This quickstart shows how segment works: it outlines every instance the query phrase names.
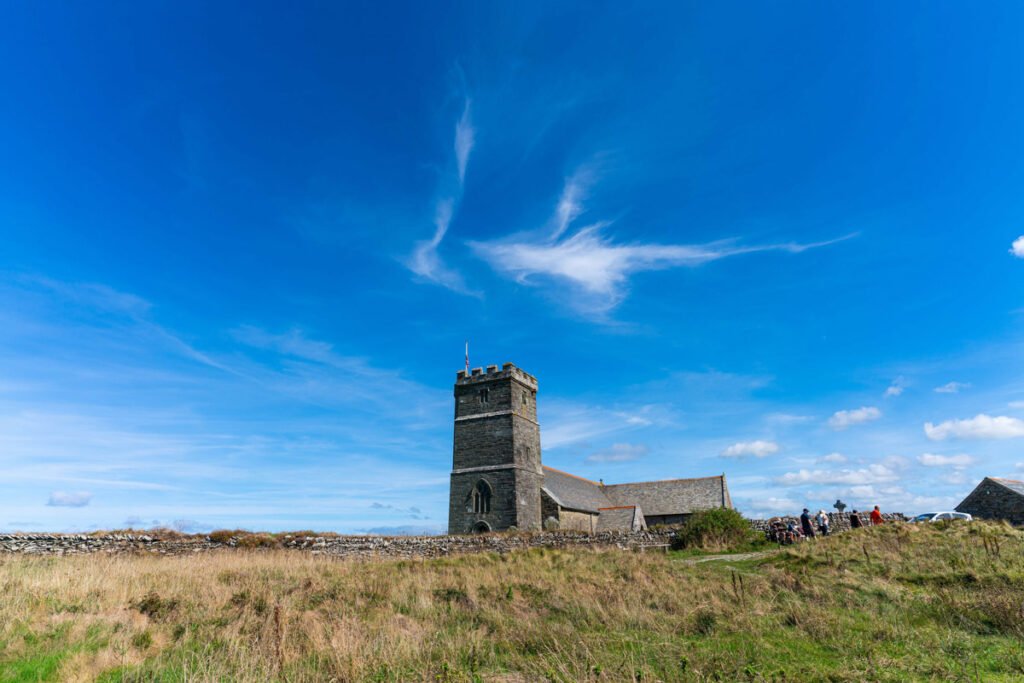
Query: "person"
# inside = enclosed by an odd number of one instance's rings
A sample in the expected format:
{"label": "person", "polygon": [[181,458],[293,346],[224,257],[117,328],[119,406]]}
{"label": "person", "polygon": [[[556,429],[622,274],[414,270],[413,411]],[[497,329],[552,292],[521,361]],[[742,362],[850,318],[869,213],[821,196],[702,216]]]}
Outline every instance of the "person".
{"label": "person", "polygon": [[876,505],[870,514],[870,520],[872,525],[882,525],[884,521],[878,505]]}
{"label": "person", "polygon": [[813,538],[815,535],[811,521],[811,517],[807,508],[804,508],[800,517],[801,527],[803,534],[806,538]]}
{"label": "person", "polygon": [[800,538],[800,534],[793,520],[791,519],[787,522],[786,533],[786,537],[789,544],[795,543]]}
{"label": "person", "polygon": [[824,536],[829,535],[829,518],[826,512],[823,509],[818,512],[817,519],[819,528],[819,532]]}
{"label": "person", "polygon": [[854,509],[851,514],[849,519],[850,523],[851,529],[857,529],[862,527],[862,522],[859,515],[858,510]]}

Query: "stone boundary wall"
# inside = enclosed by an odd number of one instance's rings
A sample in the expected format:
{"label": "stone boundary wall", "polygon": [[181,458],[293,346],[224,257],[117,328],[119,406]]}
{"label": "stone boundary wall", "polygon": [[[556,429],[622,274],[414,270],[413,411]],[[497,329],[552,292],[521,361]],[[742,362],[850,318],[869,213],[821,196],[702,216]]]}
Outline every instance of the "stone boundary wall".
{"label": "stone boundary wall", "polygon": [[[662,548],[671,542],[675,532],[670,527],[637,532],[611,531],[592,533],[565,531],[437,536],[285,536],[278,547],[303,552],[340,557],[363,558],[428,558],[467,553],[486,552],[502,553],[531,548],[563,548],[574,547],[613,548],[637,550]],[[222,544],[202,535],[165,538],[142,534],[0,534],[0,554],[62,555],[83,554],[102,552],[110,554],[133,553],[164,555],[179,555],[225,549],[245,549],[245,543],[233,538]],[[829,513],[833,533],[849,530],[849,513]],[[882,515],[887,522],[905,522],[908,518],[900,513],[886,513]],[[767,532],[769,520],[748,520],[754,530]],[[793,520],[799,527],[799,517],[781,517],[784,523]]]}
{"label": "stone boundary wall", "polygon": [[[850,530],[850,513],[827,512],[830,522],[830,533],[836,533]],[[761,519],[748,520],[753,528],[758,531],[768,532],[771,520],[779,519],[786,525],[792,520],[799,530],[800,526],[800,519],[798,514],[797,516],[784,516]],[[909,517],[902,513],[882,513],[883,520],[887,523],[908,521]],[[869,510],[858,513],[864,526],[870,526]],[[816,533],[817,531],[817,521],[812,521]]]}
{"label": "stone boundary wall", "polygon": [[[603,532],[594,534],[567,532],[509,533],[456,536],[315,536],[285,537],[278,547],[303,552],[341,557],[426,558],[477,552],[504,552],[532,548],[602,547],[628,549],[660,548],[671,542],[672,530],[646,532]],[[62,534],[0,534],[0,554],[67,555],[103,552],[110,554],[130,553],[176,555],[204,552],[221,549],[244,549],[244,544],[233,538],[225,543],[215,542],[204,536],[163,539],[147,535],[114,534],[106,535]]]}

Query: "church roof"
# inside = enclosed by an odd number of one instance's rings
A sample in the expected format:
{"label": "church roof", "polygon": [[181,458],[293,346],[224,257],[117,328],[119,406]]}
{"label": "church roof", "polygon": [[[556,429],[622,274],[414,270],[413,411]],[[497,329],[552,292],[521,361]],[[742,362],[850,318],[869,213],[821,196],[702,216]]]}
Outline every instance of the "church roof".
{"label": "church roof", "polygon": [[666,515],[688,514],[698,510],[722,507],[732,507],[730,497],[724,475],[691,479],[680,479],[611,485],[603,486],[604,493],[615,505],[639,505],[647,517]]}
{"label": "church roof", "polygon": [[994,477],[990,477],[991,480],[1019,495],[1024,496],[1024,482],[1016,480],[1007,479]]}
{"label": "church roof", "polygon": [[543,489],[560,507],[568,509],[596,513],[603,507],[611,507],[613,504],[602,491],[602,487],[599,483],[558,470],[544,466],[544,480]]}
{"label": "church roof", "polygon": [[639,506],[645,516],[653,516],[687,514],[702,509],[732,506],[724,475],[692,479],[680,479],[646,482],[605,485],[555,469],[544,466],[544,491],[562,508],[573,510],[597,513],[603,508]]}

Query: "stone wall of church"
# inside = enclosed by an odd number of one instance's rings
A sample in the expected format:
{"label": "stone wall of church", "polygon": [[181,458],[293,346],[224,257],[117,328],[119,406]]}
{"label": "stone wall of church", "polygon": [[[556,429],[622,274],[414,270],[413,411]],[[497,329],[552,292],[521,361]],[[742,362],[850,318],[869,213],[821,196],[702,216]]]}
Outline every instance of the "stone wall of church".
{"label": "stone wall of church", "polygon": [[596,528],[597,515],[581,512],[562,509],[559,516],[560,530],[579,531],[593,533]]}
{"label": "stone wall of church", "polygon": [[474,419],[456,423],[454,431],[453,460],[453,470],[510,464],[514,463],[513,444],[513,418],[510,414]]}
{"label": "stone wall of church", "polygon": [[[537,379],[507,363],[502,369],[490,365],[486,371],[477,368],[471,373],[459,372],[454,389],[455,416],[448,533],[468,533],[485,523],[492,532],[514,528],[521,530],[540,530],[542,525],[541,494],[542,478],[539,427],[536,422]],[[471,493],[480,480],[486,481],[492,490],[491,509],[486,513],[473,512]]]}
{"label": "stone wall of church", "polygon": [[549,496],[542,492],[541,498],[542,502],[542,521],[546,522],[549,518],[554,518],[558,523],[557,530],[567,530],[591,533],[596,531],[598,515],[594,514],[563,509]]}
{"label": "stone wall of church", "polygon": [[[451,475],[449,513],[449,534],[471,533],[479,522],[485,522],[490,530],[501,530],[516,526],[518,522],[517,479],[516,470],[511,467],[507,469],[465,473]],[[487,513],[474,513],[471,498],[472,492],[477,483],[483,479],[490,487],[492,493],[491,504],[491,511]]]}
{"label": "stone wall of church", "polygon": [[667,515],[645,515],[645,520],[649,528],[656,526],[671,526],[684,524],[690,516],[689,514]]}
{"label": "stone wall of church", "polygon": [[517,501],[515,514],[516,520],[513,525],[520,531],[540,531],[542,527],[541,490],[543,483],[542,474],[524,469],[516,469],[515,473],[517,489],[516,493]]}

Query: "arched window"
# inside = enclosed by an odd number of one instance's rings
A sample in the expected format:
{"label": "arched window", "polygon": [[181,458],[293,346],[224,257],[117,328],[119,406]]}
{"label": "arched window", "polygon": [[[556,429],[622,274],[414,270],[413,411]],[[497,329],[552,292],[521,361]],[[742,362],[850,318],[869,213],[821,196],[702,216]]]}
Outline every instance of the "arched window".
{"label": "arched window", "polygon": [[489,513],[491,509],[491,496],[492,494],[490,486],[484,480],[480,480],[475,484],[472,494],[472,504],[473,512],[478,514]]}
{"label": "arched window", "polygon": [[480,401],[482,405],[489,405],[489,389],[485,387],[481,389],[479,393]]}

